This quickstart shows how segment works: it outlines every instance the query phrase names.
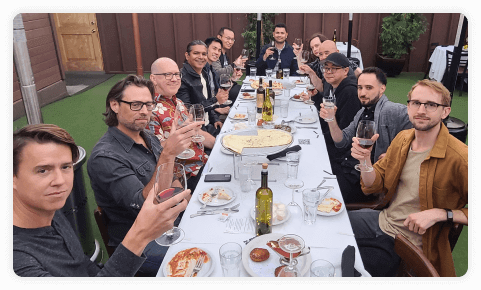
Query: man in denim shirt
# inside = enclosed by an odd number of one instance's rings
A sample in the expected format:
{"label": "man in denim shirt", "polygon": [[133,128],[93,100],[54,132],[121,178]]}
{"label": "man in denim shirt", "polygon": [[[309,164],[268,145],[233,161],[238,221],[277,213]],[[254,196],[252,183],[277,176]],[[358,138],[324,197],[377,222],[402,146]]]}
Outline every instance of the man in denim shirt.
{"label": "man in denim shirt", "polygon": [[[117,247],[131,227],[155,181],[155,170],[161,164],[174,161],[176,156],[191,144],[191,138],[194,134],[194,128],[201,126],[203,122],[197,122],[179,129],[174,128],[163,149],[158,138],[145,129],[148,124],[155,106],[154,97],[154,86],[151,81],[134,75],[130,75],[113,86],[107,96],[106,105],[105,121],[109,128],[93,149],[87,164],[88,173],[98,206],[103,209],[108,219],[109,246]],[[146,275],[155,276],[167,248],[160,247],[154,242],[150,242],[144,250],[147,259],[139,271]]]}

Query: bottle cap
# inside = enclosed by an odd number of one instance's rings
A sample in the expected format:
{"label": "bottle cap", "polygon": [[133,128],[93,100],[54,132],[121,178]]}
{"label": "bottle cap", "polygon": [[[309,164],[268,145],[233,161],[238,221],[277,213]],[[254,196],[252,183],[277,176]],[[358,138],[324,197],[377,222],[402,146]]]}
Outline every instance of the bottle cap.
{"label": "bottle cap", "polygon": [[263,169],[267,169],[268,168],[268,164],[267,163],[263,163],[262,166]]}

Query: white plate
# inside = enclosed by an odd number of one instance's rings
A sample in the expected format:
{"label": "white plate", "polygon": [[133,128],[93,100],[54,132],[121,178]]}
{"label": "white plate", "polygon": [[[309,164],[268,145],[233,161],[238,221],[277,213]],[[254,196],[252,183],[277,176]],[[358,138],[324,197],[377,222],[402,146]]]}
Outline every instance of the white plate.
{"label": "white plate", "polygon": [[[257,277],[275,277],[274,273],[276,268],[280,266],[280,256],[273,250],[267,246],[267,242],[273,240],[277,240],[285,234],[279,233],[272,233],[256,237],[243,248],[242,257],[242,262],[246,270],[250,276]],[[268,250],[270,254],[269,258],[265,261],[261,262],[255,262],[250,259],[250,252],[255,248],[263,248]],[[311,254],[307,254],[298,258],[298,263],[297,267],[300,271],[303,277],[309,270],[312,259]]]}
{"label": "white plate", "polygon": [[297,99],[293,97],[291,97],[290,100],[297,102],[303,102],[305,101],[301,98]]}
{"label": "white plate", "polygon": [[302,124],[309,124],[314,123],[316,122],[316,118],[311,116],[312,117],[307,116],[303,116],[301,117],[299,116],[295,118],[295,121]]}
{"label": "white plate", "polygon": [[[286,205],[286,215],[284,219],[281,221],[276,220],[278,219],[273,220],[272,226],[275,226],[283,223],[287,221],[290,217],[290,212]],[[251,218],[253,218],[255,221],[255,206],[250,210]]]}
{"label": "white plate", "polygon": [[256,96],[255,95],[251,95],[251,94],[249,95],[253,97],[251,98],[248,97],[250,96],[246,96],[249,98],[245,98],[246,97],[241,94],[240,97],[240,99],[245,100],[251,101],[252,100],[256,100]]}
{"label": "white plate", "polygon": [[[224,186],[218,186],[219,187],[223,188],[226,192],[228,194],[232,197],[230,198],[232,199],[228,200],[214,198],[206,205],[210,206],[222,206],[226,204],[230,203],[235,200],[236,196],[236,193],[229,188]],[[211,188],[218,187],[216,186],[213,186],[205,188],[203,190],[199,192],[198,197],[199,201],[204,205],[204,201],[202,201],[202,195],[206,192],[210,190]]]}
{"label": "white plate", "polygon": [[234,118],[235,114],[238,114],[236,113],[231,114],[227,115],[230,116],[228,117],[234,120],[247,120],[248,118],[247,113],[238,113],[239,114],[244,114],[245,116],[244,118]]}
{"label": "white plate", "polygon": [[[201,270],[198,272],[197,277],[206,277],[210,276],[214,269],[215,263],[213,258],[215,257],[207,250],[203,248],[197,247],[205,252],[206,252],[209,258],[209,262],[205,263]],[[173,257],[179,252],[186,249],[192,248],[194,247],[184,246],[180,250],[174,253],[171,252],[171,253],[164,258],[164,260],[168,261],[170,262]],[[168,262],[167,262],[163,268],[163,271],[164,277],[167,277],[167,272]]]}
{"label": "white plate", "polygon": [[[336,212],[332,210],[328,213],[320,211],[317,211],[317,214],[323,216],[333,216],[337,215],[341,213],[345,210],[345,205],[346,204],[342,203],[341,208],[338,212]],[[331,195],[331,194],[327,194],[323,199],[332,197],[337,199],[337,198]]]}

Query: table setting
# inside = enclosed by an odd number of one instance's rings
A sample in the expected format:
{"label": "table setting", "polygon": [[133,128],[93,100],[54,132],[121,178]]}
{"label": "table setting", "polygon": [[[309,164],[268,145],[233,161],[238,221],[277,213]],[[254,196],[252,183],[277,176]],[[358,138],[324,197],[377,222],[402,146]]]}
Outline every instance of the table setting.
{"label": "table setting", "polygon": [[[246,91],[252,90],[249,79],[259,79],[252,75],[245,78],[237,99],[233,105],[216,141],[198,184],[178,226],[186,233],[183,239],[169,248],[157,275],[163,277],[171,276],[173,267],[179,268],[177,260],[187,249],[204,254],[192,255],[184,266],[188,270],[178,269],[182,275],[196,277],[287,277],[370,277],[363,265],[336,178],[332,172],[316,109],[310,104],[289,100],[294,95],[306,90],[293,84],[301,77],[290,77],[286,80],[277,80],[290,89],[282,89],[282,94],[275,97],[274,114],[278,117],[273,120],[274,125],[296,128],[295,132],[259,126],[247,118],[239,121],[229,117],[238,114],[247,114],[249,106],[255,107],[256,103],[239,97]],[[256,190],[260,187],[261,167],[264,162],[268,164],[268,185],[273,193],[273,216],[272,233],[255,236],[255,208]],[[225,144],[229,135],[262,136],[263,131],[283,131],[288,138],[284,145],[261,148],[243,148],[237,152]],[[220,182],[205,182],[209,175],[226,175]],[[246,125],[241,128],[236,128],[240,122]],[[281,114],[281,104],[287,107]],[[205,258],[204,265],[196,268]]]}

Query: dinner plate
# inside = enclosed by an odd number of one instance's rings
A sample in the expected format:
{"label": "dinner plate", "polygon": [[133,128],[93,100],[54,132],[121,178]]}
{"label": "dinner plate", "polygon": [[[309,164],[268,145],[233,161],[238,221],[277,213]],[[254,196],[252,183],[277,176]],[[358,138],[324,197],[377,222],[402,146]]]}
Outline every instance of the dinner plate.
{"label": "dinner plate", "polygon": [[[227,115],[230,116],[228,117],[234,120],[247,120],[248,118],[247,113],[243,114],[245,113],[235,113]],[[237,118],[233,117],[237,114],[242,114],[246,116],[243,118]]]}
{"label": "dinner plate", "polygon": [[[332,210],[328,213],[324,212],[318,210],[317,213],[318,215],[325,216],[333,216],[337,215],[341,213],[345,210],[345,205],[343,202],[341,205],[341,209],[337,212],[336,212]],[[324,198],[328,198],[332,197],[338,199],[330,194],[327,194],[322,200],[326,199]]]}
{"label": "dinner plate", "polygon": [[295,118],[295,121],[302,124],[309,124],[314,123],[316,122],[316,118],[312,116],[299,116]]}
{"label": "dinner plate", "polygon": [[[227,187],[223,186],[217,186],[219,187],[223,188],[226,192],[227,194],[231,196],[231,199],[229,200],[213,198],[210,202],[207,203],[208,206],[214,206],[212,207],[218,206],[222,206],[226,204],[230,203],[236,199],[236,194],[234,191]],[[206,192],[210,190],[212,188],[216,187],[216,186],[213,186],[205,188],[203,190],[199,192],[198,196],[198,200],[204,205],[204,201],[202,201],[202,195]]]}
{"label": "dinner plate", "polygon": [[[297,128],[294,126],[289,126],[291,129],[290,133],[293,134],[297,132]],[[278,129],[281,130],[283,129]],[[277,125],[279,125],[278,123]]]}
{"label": "dinner plate", "polygon": [[241,93],[240,98],[240,99],[245,100],[250,100],[248,101],[252,100],[256,100],[256,96],[251,94],[248,95],[250,96],[243,96]]}
{"label": "dinner plate", "polygon": [[[288,209],[286,205],[286,214],[285,218],[281,221],[277,220],[278,219],[273,220],[272,225],[273,226],[275,226],[281,224],[285,222],[289,219],[291,215],[289,210]],[[251,218],[253,218],[255,221],[255,205],[251,210],[250,212]]]}
{"label": "dinner plate", "polygon": [[[272,233],[259,236],[254,239],[250,242],[243,248],[242,255],[242,262],[245,269],[250,276],[257,277],[275,277],[274,271],[277,267],[281,266],[280,261],[280,256],[273,250],[267,246],[267,242],[281,238],[285,234],[279,233]],[[266,261],[260,262],[256,262],[252,261],[250,257],[250,252],[255,248],[259,248],[268,249],[270,256]],[[300,271],[303,277],[309,270],[312,259],[310,252],[309,254],[297,258],[298,263],[297,267]]]}
{"label": "dinner plate", "polygon": [[[214,269],[215,263],[214,258],[215,256],[211,254],[208,250],[204,249],[205,248],[196,247],[206,252],[209,258],[209,261],[203,265],[202,269],[198,272],[197,277],[207,277],[211,275]],[[181,251],[186,249],[193,248],[186,245],[174,253],[171,252],[170,254],[165,256],[164,260],[168,261],[163,268],[163,272],[165,278],[168,274],[167,268],[168,264],[175,255]]]}
{"label": "dinner plate", "polygon": [[303,102],[305,101],[301,98],[297,99],[293,97],[291,97],[290,100],[297,102]]}

